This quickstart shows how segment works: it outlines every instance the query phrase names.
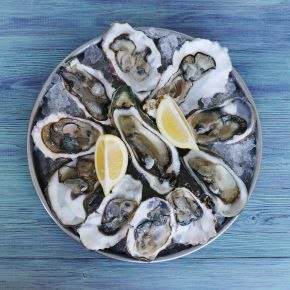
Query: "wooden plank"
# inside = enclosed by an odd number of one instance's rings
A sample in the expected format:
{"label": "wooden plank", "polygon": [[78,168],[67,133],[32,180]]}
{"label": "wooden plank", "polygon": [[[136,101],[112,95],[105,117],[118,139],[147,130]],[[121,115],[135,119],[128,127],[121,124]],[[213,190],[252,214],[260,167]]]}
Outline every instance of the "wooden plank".
{"label": "wooden plank", "polygon": [[[290,136],[288,130],[290,122],[290,84],[289,77],[290,1],[276,0],[217,1],[187,0],[167,1],[141,0],[79,1],[58,0],[34,1],[7,0],[1,1],[0,19],[0,221],[3,230],[0,236],[0,289],[86,289],[97,288],[120,289],[193,289],[290,289],[290,215],[289,211],[290,191]],[[252,91],[261,119],[263,131],[263,160],[260,176],[254,193],[245,210],[230,230],[210,245],[197,253],[172,262],[155,265],[139,265],[117,262],[85,250],[59,230],[42,207],[31,183],[26,158],[26,133],[29,117],[36,97],[47,77],[56,65],[72,50],[106,30],[111,21],[127,21],[136,26],[150,26],[170,28],[193,36],[208,38],[220,41],[222,45],[229,47],[233,63]]]}
{"label": "wooden plank", "polygon": [[214,290],[233,289],[276,289],[283,290],[289,289],[290,282],[289,269],[290,264],[289,259],[248,259],[250,258],[238,259],[232,258],[219,260],[215,259],[202,259],[180,260],[184,263],[168,262],[159,264],[141,265],[120,262],[108,260],[94,259],[83,259],[76,261],[73,259],[53,259],[0,259],[0,278],[2,289],[47,289],[124,289],[128,290],[155,289],[163,290],[184,289],[210,289]]}

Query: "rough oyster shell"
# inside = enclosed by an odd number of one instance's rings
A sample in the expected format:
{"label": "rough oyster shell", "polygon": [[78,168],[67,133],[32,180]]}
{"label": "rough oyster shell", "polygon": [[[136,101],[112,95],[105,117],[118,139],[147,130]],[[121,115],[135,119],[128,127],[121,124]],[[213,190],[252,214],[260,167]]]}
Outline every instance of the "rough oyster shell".
{"label": "rough oyster shell", "polygon": [[248,192],[244,183],[222,159],[204,151],[195,151],[191,150],[188,154],[183,157],[184,163],[188,171],[194,178],[204,191],[207,194],[211,197],[215,205],[215,211],[225,217],[230,217],[238,215],[244,207],[248,199]]}
{"label": "rough oyster shell", "polygon": [[135,30],[127,23],[122,24],[118,23],[114,23],[108,31],[103,35],[102,47],[107,57],[111,62],[117,74],[127,85],[131,86],[133,91],[141,101],[155,88],[160,78],[160,74],[157,69],[161,66],[161,56],[152,39],[148,38],[142,31]]}
{"label": "rough oyster shell", "polygon": [[192,245],[205,244],[213,237],[217,235],[215,228],[216,219],[213,214],[211,210],[206,207],[191,191],[186,188],[182,187],[183,188],[177,188],[169,194],[166,198],[171,205],[173,207],[177,226],[175,231],[173,234],[173,241],[177,243],[181,243],[186,245],[190,244]]}
{"label": "rough oyster shell", "polygon": [[187,41],[182,45],[180,49],[175,51],[172,59],[172,63],[163,74],[157,87],[145,103],[143,108],[153,117],[155,118],[157,108],[160,97],[167,93],[177,101],[185,115],[189,113],[193,109],[197,109],[199,99],[203,97],[211,97],[218,93],[224,93],[229,74],[232,69],[231,63],[227,48],[222,48],[218,42],[213,42],[209,40],[197,38],[191,41]]}
{"label": "rough oyster shell", "polygon": [[200,144],[208,144],[214,142],[224,142],[230,144],[243,140],[253,132],[256,122],[254,111],[250,103],[240,98],[236,98],[227,100],[222,104],[216,107],[203,110],[199,110],[195,112],[188,118],[188,122],[195,132],[197,142]]}
{"label": "rough oyster shell", "polygon": [[84,245],[86,247],[91,250],[96,250],[108,248],[113,246],[126,236],[129,226],[129,222],[140,202],[142,197],[142,182],[133,179],[130,175],[126,175],[113,189],[111,194],[104,198],[100,206],[94,213],[90,214],[85,222],[78,230],[81,241]]}
{"label": "rough oyster shell", "polygon": [[173,210],[169,203],[161,198],[153,197],[141,203],[130,223],[130,228],[127,237],[127,250],[133,257],[147,261],[150,261],[155,259],[159,252],[166,248],[171,242],[172,238],[172,234],[175,230],[176,225]]}
{"label": "rough oyster shell", "polygon": [[160,194],[166,194],[172,189],[180,169],[180,163],[178,153],[175,147],[170,144],[150,123],[142,114],[138,109],[138,104],[134,101],[134,97],[129,87],[123,86],[117,90],[113,98],[110,113],[112,116],[113,122],[118,130],[130,153],[134,167],[145,177],[151,187]]}
{"label": "rough oyster shell", "polygon": [[81,64],[78,59],[73,59],[66,65],[68,66],[62,68],[60,74],[63,80],[64,86],[70,93],[71,98],[75,101],[79,108],[85,113],[86,117],[91,117],[98,121],[103,122],[107,120],[108,107],[110,103],[110,100],[115,89],[112,86],[105,78],[102,72],[94,69],[85,65]]}
{"label": "rough oyster shell", "polygon": [[37,122],[33,129],[31,134],[34,141],[35,145],[45,156],[54,160],[61,157],[66,158],[74,159],[80,156],[89,154],[94,152],[96,141],[99,135],[103,133],[103,129],[100,125],[85,119],[75,117],[62,113],[58,113],[56,114],[52,114]]}
{"label": "rough oyster shell", "polygon": [[94,160],[93,156],[84,156],[65,164],[52,175],[48,183],[47,192],[50,204],[54,212],[62,224],[71,226],[80,224],[86,219],[86,212],[84,206],[84,201],[86,197],[94,191],[98,184],[94,167]]}

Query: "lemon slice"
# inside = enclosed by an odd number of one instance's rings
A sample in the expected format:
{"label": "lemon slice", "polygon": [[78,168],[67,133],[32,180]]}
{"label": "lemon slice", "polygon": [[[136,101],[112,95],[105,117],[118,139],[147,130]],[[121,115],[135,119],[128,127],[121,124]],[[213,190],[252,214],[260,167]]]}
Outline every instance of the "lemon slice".
{"label": "lemon slice", "polygon": [[105,196],[109,194],[111,190],[124,176],[126,172],[128,163],[128,152],[126,147],[123,141],[118,137],[110,134],[106,134],[100,136],[97,141],[96,145],[95,154],[95,167],[97,175],[99,181],[102,186]]}
{"label": "lemon slice", "polygon": [[199,150],[197,145],[195,139],[193,132],[190,127],[182,112],[176,103],[169,95],[165,95],[161,101],[157,109],[156,119],[158,128],[162,135],[173,145],[178,148],[188,149]]}

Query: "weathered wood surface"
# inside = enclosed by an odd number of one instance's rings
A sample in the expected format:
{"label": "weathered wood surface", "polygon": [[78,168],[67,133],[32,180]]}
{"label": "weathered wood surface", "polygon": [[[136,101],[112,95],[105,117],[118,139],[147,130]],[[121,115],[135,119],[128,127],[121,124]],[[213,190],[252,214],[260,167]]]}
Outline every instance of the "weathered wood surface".
{"label": "weathered wood surface", "polygon": [[[178,0],[174,1],[142,1],[136,0],[114,1],[84,1],[52,0],[40,1],[0,0],[0,212],[0,220],[2,231],[0,238],[0,289],[196,289],[290,289],[290,135],[289,131],[290,117],[290,1],[267,0],[229,1],[201,1]],[[150,26],[170,28],[190,35],[218,40],[223,45],[229,47],[233,63],[252,91],[260,115],[263,132],[263,158],[261,172],[255,191],[246,208],[237,221],[224,235],[207,247],[196,253],[175,261],[154,265],[137,265],[115,261],[85,250],[63,233],[53,222],[43,208],[33,188],[28,170],[26,154],[26,133],[30,114],[37,95],[50,72],[70,51],[106,30],[111,22],[125,20],[136,26]]]}

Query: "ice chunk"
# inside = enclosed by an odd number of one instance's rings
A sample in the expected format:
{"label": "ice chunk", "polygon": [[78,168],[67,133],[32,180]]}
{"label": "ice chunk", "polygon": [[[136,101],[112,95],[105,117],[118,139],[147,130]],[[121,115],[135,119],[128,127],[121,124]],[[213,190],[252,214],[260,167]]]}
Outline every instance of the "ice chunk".
{"label": "ice chunk", "polygon": [[174,34],[169,34],[169,35],[162,37],[159,40],[159,47],[161,55],[163,60],[167,65],[171,63],[172,62],[172,58],[174,51],[178,48],[180,44],[180,40],[178,36]]}
{"label": "ice chunk", "polygon": [[48,90],[44,97],[42,109],[42,113],[45,117],[46,116],[53,113],[64,112],[71,115],[83,117],[85,115],[84,114],[81,110],[71,98],[70,95],[65,89],[62,82],[61,81],[59,75],[55,74],[52,78],[52,85]]}
{"label": "ice chunk", "polygon": [[101,49],[99,48],[97,44],[96,44],[89,46],[84,52],[84,58],[82,62],[83,64],[88,65],[93,65],[98,61],[100,60],[103,55],[103,53]]}
{"label": "ice chunk", "polygon": [[256,165],[256,154],[255,149],[256,145],[255,140],[255,133],[248,138],[240,142],[233,144],[216,143],[212,145],[212,150],[222,157],[228,164],[238,176],[242,178],[244,182],[250,182],[253,176],[253,172]]}
{"label": "ice chunk", "polygon": [[161,29],[150,27],[151,28],[147,28],[143,30],[145,34],[149,37],[153,39],[158,39],[165,36],[169,35],[169,31]]}

